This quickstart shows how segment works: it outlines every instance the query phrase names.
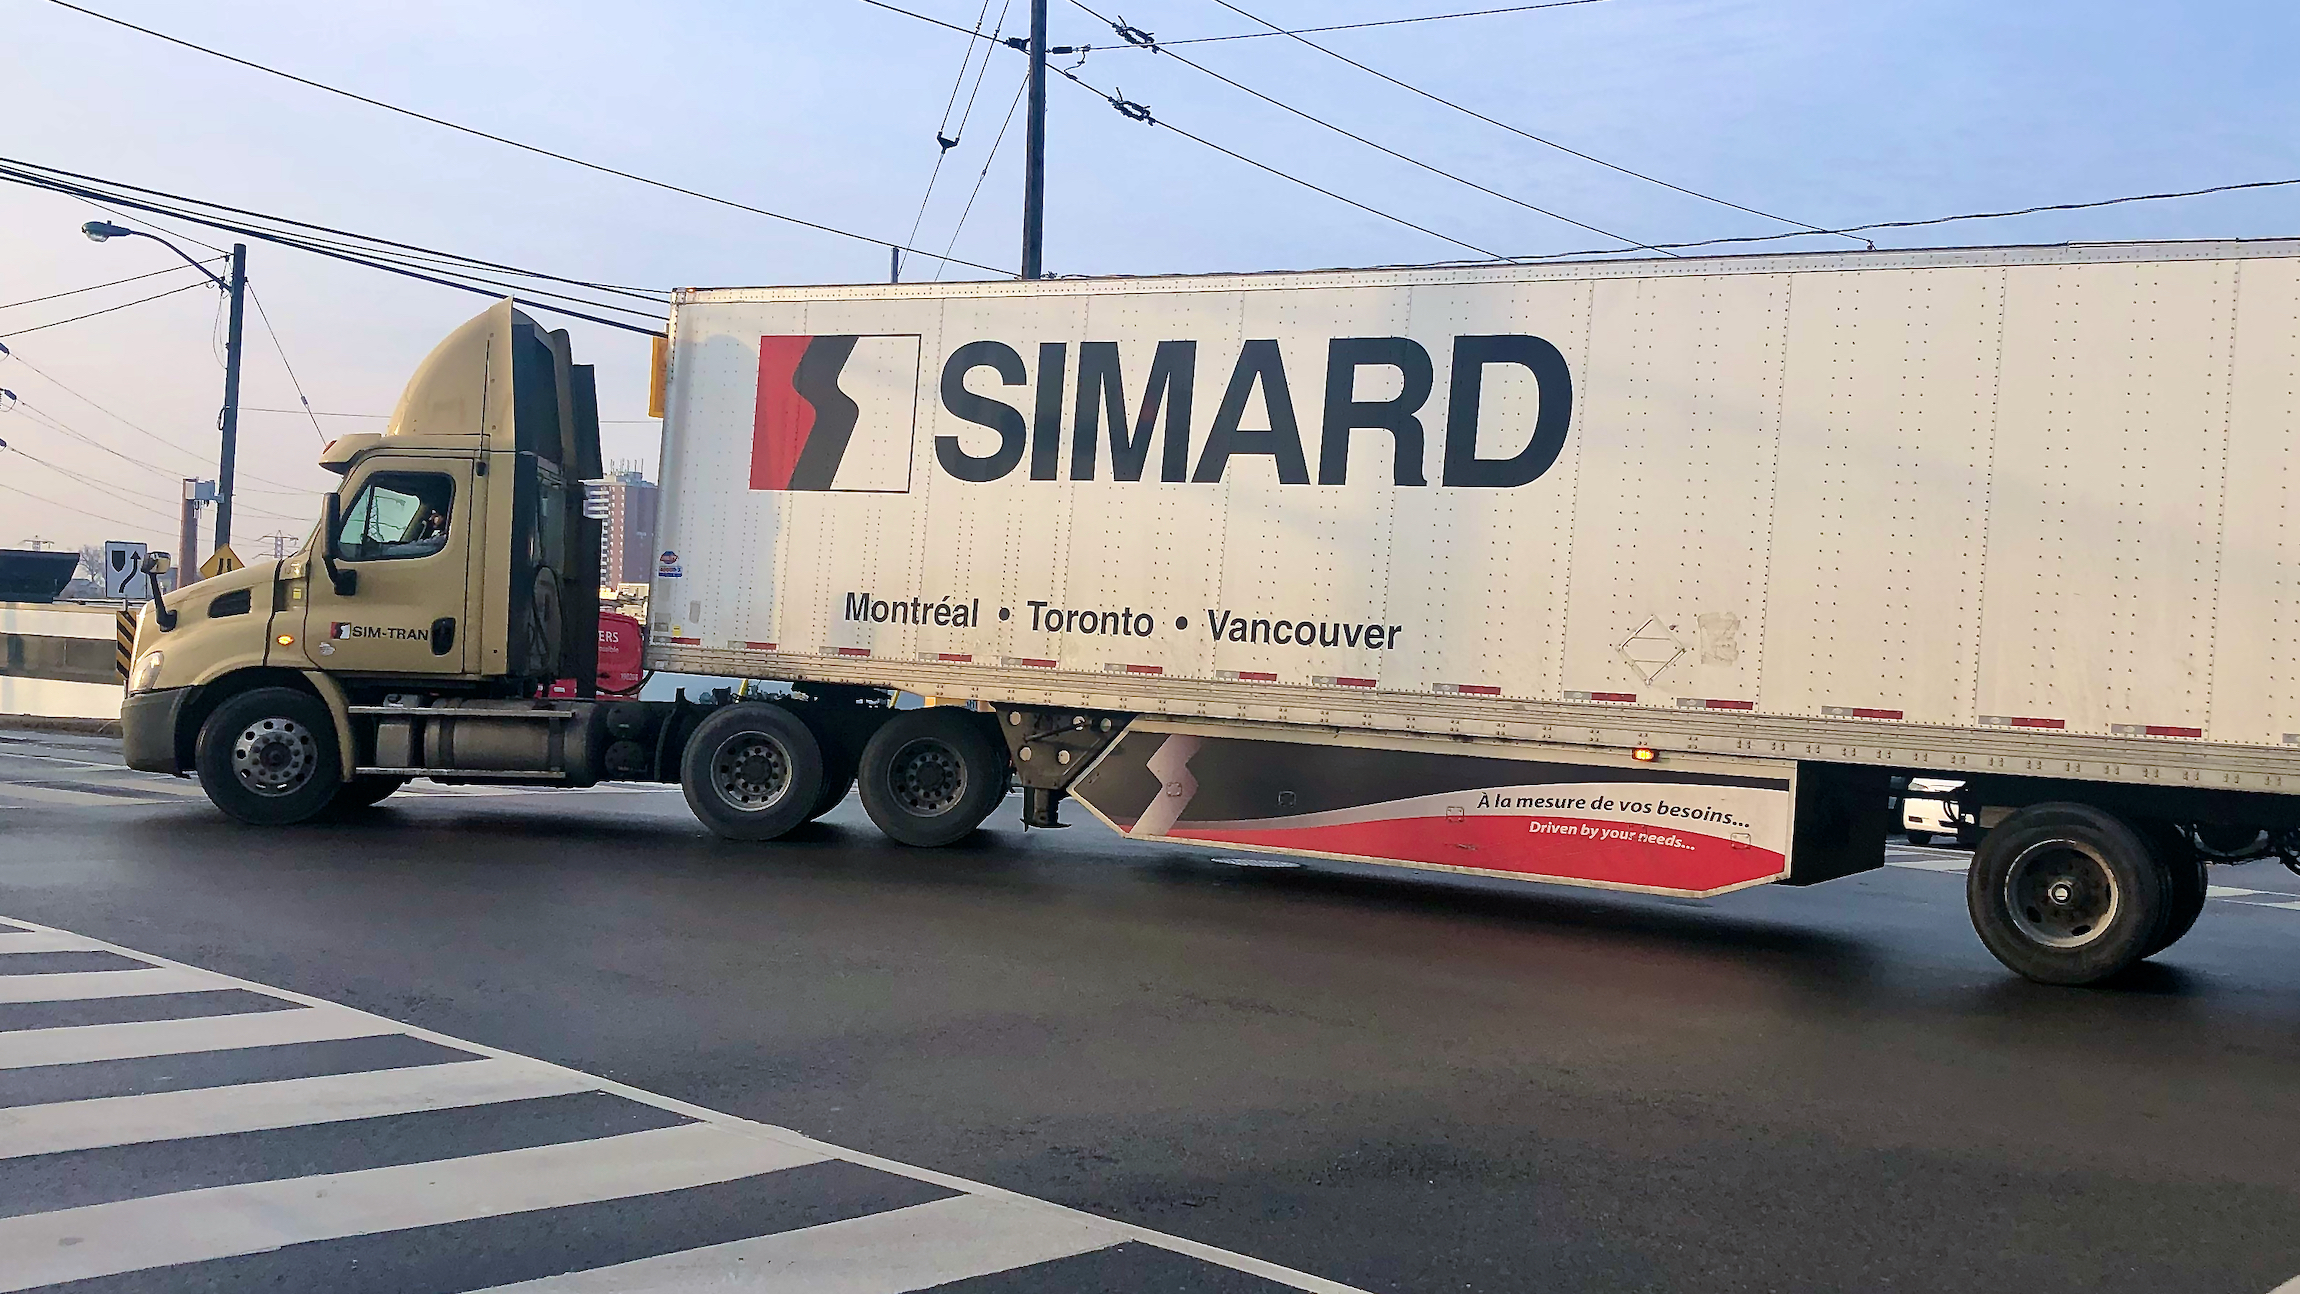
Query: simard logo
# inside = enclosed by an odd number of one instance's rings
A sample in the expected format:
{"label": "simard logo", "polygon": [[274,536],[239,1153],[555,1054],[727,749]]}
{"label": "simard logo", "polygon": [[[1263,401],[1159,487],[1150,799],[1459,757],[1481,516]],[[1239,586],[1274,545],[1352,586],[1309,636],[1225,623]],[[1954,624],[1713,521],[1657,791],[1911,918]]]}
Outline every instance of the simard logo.
{"label": "simard logo", "polygon": [[[1158,481],[1218,484],[1238,457],[1266,456],[1282,485],[1311,485],[1311,467],[1284,353],[1275,339],[1254,339],[1239,347],[1203,441],[1192,443],[1200,361],[1197,341],[1160,341],[1151,355],[1131,419],[1118,342],[1088,340],[1078,346],[1068,432],[1064,437],[1065,389],[1072,372],[1067,342],[1039,344],[1031,413],[967,385],[976,371],[988,369],[1007,388],[1033,385],[1022,354],[1002,341],[978,340],[957,347],[942,367],[942,405],[953,416],[996,433],[995,447],[977,453],[968,446],[989,443],[977,434],[936,436],[935,459],[946,474],[971,483],[1001,480],[1028,462],[1029,480],[1058,480],[1067,439],[1069,480],[1101,479],[1100,450],[1108,445],[1108,480],[1143,481],[1156,451]],[[1535,481],[1554,464],[1564,446],[1572,410],[1572,380],[1565,358],[1550,341],[1531,335],[1471,335],[1452,339],[1439,486],[1509,488]],[[1347,485],[1354,432],[1383,432],[1391,441],[1391,479],[1397,486],[1427,486],[1423,411],[1435,389],[1433,358],[1421,343],[1404,337],[1361,337],[1327,341],[1322,399],[1314,431],[1317,485]],[[1532,384],[1534,412],[1480,425],[1490,372],[1500,370]],[[1396,388],[1395,395],[1367,400],[1357,394],[1361,373]],[[1243,425],[1258,394],[1266,426]],[[1508,450],[1503,457],[1479,456],[1481,431],[1488,447]]]}
{"label": "simard logo", "polygon": [[752,490],[781,491],[901,492],[909,489],[911,443],[914,437],[919,338],[914,335],[763,336],[761,337],[749,485]]}

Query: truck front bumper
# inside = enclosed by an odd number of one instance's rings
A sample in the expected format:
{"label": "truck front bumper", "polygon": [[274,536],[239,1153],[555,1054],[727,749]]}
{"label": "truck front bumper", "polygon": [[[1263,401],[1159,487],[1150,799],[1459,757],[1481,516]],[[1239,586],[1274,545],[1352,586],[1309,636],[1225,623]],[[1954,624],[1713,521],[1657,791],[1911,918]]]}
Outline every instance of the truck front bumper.
{"label": "truck front bumper", "polygon": [[129,695],[121,703],[121,723],[124,758],[128,767],[141,771],[174,774],[182,771],[177,762],[177,728],[181,712],[193,689],[176,688]]}

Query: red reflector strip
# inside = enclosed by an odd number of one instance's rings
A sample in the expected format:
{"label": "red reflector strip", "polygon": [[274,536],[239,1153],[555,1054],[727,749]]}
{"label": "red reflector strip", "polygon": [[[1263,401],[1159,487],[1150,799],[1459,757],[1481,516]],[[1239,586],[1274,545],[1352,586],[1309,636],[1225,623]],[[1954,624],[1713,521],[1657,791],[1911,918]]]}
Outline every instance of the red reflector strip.
{"label": "red reflector strip", "polygon": [[1861,707],[1835,707],[1825,706],[1822,711],[1826,716],[1892,720],[1901,720],[1905,718],[1904,711]]}
{"label": "red reflector strip", "polygon": [[2204,734],[2201,728],[2159,725],[2121,725],[2112,725],[2111,731],[2114,735],[2189,738],[2201,738]]}
{"label": "red reflector strip", "polygon": [[868,648],[838,647],[833,649],[835,654],[844,657],[868,657],[871,653]]}
{"label": "red reflector strip", "polygon": [[746,641],[742,644],[747,649],[773,652],[777,647],[777,643],[769,642]]}
{"label": "red reflector strip", "polygon": [[1216,670],[1216,676],[1218,680],[1234,681],[1277,682],[1277,674],[1271,672]]}
{"label": "red reflector strip", "polygon": [[701,645],[701,639],[693,637],[672,637],[669,641],[674,644],[679,645],[688,645],[697,646]]}
{"label": "red reflector strip", "polygon": [[1163,673],[1163,667],[1154,665],[1120,664],[1110,663],[1104,666],[1105,672],[1148,675],[1159,675]]}
{"label": "red reflector strip", "polygon": [[1619,703],[1634,703],[1637,699],[1636,694],[1601,692],[1565,691],[1563,695],[1565,700],[1572,701]]}
{"label": "red reflector strip", "polygon": [[1376,680],[1371,679],[1336,676],[1313,676],[1313,684],[1323,686],[1337,686],[1361,688],[1372,688],[1376,686]]}
{"label": "red reflector strip", "polygon": [[2066,725],[2065,719],[1981,715],[1978,721],[1985,726],[2004,726],[2043,729],[2065,729]]}
{"label": "red reflector strip", "polygon": [[1738,710],[1754,710],[1754,703],[1749,701],[1710,699],[1678,698],[1675,704],[1680,708],[1696,708]]}
{"label": "red reflector strip", "polygon": [[1433,690],[1442,694],[1461,694],[1487,696],[1499,696],[1502,688],[1491,685],[1482,685],[1439,683],[1432,686]]}
{"label": "red reflector strip", "polygon": [[1003,664],[1010,667],[1056,668],[1056,661],[1043,659],[1003,657]]}
{"label": "red reflector strip", "polygon": [[938,661],[958,663],[971,663],[972,659],[971,654],[955,653],[937,653],[935,657]]}

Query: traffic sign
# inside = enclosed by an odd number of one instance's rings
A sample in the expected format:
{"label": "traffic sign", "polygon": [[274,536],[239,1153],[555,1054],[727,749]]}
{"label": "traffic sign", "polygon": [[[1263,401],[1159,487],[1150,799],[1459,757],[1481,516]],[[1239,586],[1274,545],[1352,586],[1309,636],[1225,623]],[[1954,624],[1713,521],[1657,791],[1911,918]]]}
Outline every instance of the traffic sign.
{"label": "traffic sign", "polygon": [[150,579],[142,573],[141,567],[148,554],[148,544],[132,541],[107,541],[104,546],[103,579],[104,597],[134,600],[148,600],[150,596]]}
{"label": "traffic sign", "polygon": [[240,569],[244,566],[228,544],[218,547],[199,567],[202,578],[212,578],[227,572]]}

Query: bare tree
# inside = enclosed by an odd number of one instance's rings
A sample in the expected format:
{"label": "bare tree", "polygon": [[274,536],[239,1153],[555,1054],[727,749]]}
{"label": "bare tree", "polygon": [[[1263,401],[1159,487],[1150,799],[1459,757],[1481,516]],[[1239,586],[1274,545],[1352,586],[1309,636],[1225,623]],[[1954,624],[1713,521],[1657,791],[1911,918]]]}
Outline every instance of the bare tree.
{"label": "bare tree", "polygon": [[89,580],[101,586],[105,579],[105,552],[101,545],[83,545],[79,550],[79,559],[78,577]]}

